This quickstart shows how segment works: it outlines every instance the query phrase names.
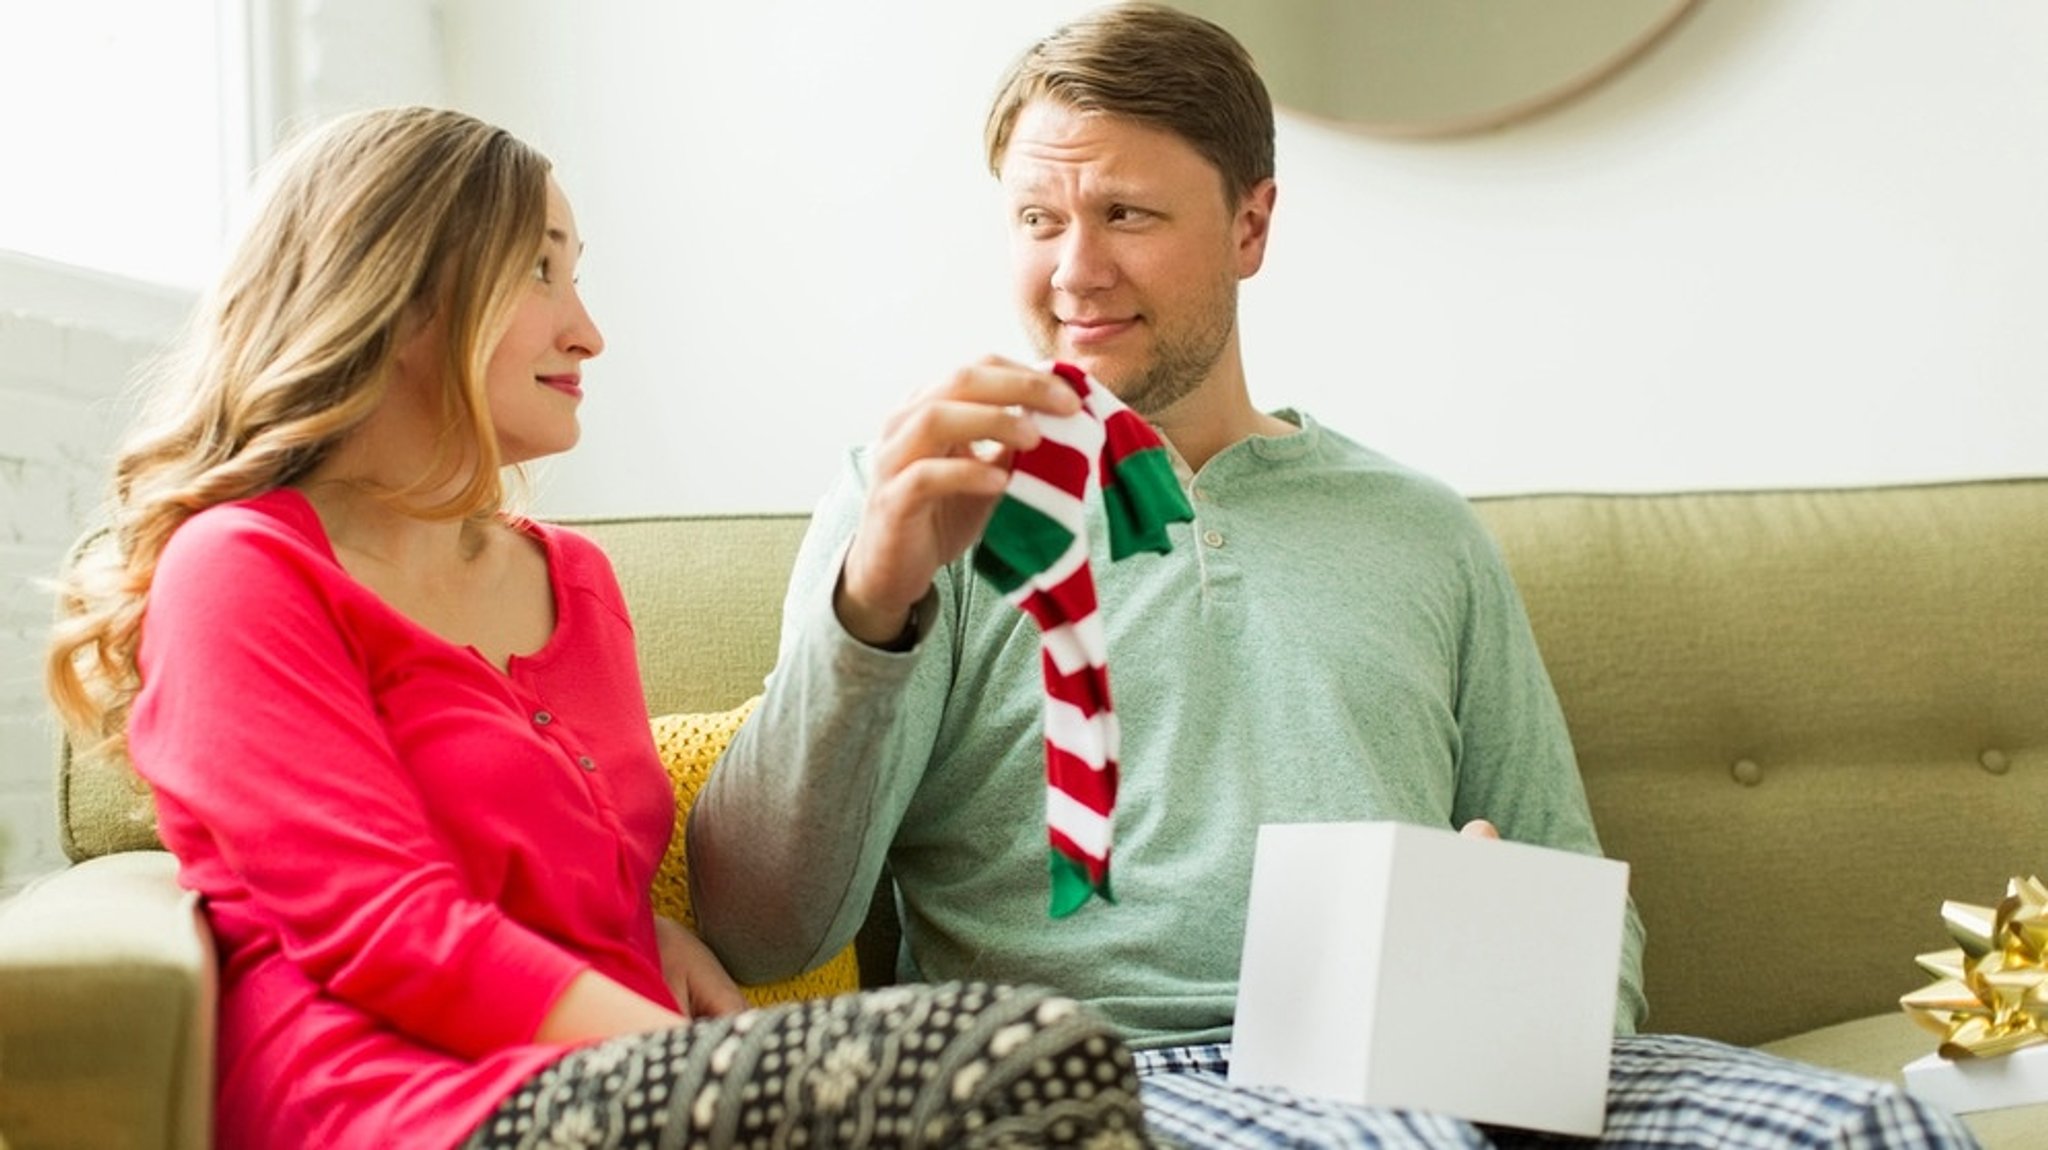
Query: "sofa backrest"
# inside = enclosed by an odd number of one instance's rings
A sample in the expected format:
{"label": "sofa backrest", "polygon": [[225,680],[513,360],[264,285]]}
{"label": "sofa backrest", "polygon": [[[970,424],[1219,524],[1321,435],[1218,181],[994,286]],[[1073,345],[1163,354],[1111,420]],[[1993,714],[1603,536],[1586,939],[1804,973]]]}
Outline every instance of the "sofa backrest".
{"label": "sofa backrest", "polygon": [[[2048,479],[1816,491],[1526,496],[1475,501],[1514,570],[1575,740],[1587,791],[1607,852],[1632,864],[1631,889],[1650,933],[1646,962],[1651,1028],[1753,1043],[1896,1008],[1896,996],[1926,983],[1913,956],[1950,945],[1938,917],[1943,900],[1995,903],[2008,878],[2048,868]],[[576,522],[610,552],[636,621],[650,713],[725,709],[756,693],[773,661],[783,588],[805,521],[804,516],[684,516]],[[146,798],[118,773],[77,762],[64,773],[65,844],[75,857],[155,844]]]}
{"label": "sofa backrest", "polygon": [[593,537],[610,557],[633,615],[649,714],[728,709],[760,691],[775,658],[785,589],[808,518],[804,515],[706,516],[664,518],[580,520],[571,525]]}
{"label": "sofa backrest", "polygon": [[1646,977],[1652,1027],[1753,1043],[1896,1008],[1897,996],[1929,982],[1913,957],[1951,945],[1939,918],[1943,900],[1995,904],[2010,877],[2048,868],[2048,479],[1844,490],[1490,499],[1477,504],[1511,561],[1569,723],[1604,849],[1632,865],[1631,888],[1647,927]]}

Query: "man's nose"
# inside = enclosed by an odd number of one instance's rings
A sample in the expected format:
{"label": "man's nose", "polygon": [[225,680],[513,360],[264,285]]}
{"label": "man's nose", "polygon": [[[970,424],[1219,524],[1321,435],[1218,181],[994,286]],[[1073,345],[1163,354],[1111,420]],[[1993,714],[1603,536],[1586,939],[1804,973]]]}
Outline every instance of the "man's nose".
{"label": "man's nose", "polygon": [[1051,285],[1055,291],[1068,294],[1085,294],[1106,289],[1116,281],[1115,265],[1104,239],[1096,228],[1077,226],[1068,229],[1060,241],[1059,255],[1052,272]]}

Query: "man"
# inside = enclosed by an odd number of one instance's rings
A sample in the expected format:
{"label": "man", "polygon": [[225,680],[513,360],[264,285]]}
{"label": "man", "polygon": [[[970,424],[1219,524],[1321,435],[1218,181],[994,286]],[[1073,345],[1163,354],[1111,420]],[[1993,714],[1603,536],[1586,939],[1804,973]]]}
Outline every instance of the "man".
{"label": "man", "polygon": [[[1084,369],[1162,434],[1195,518],[1170,530],[1171,552],[1110,561],[1099,500],[1088,509],[1122,753],[1109,900],[1048,916],[1045,725],[1039,627],[972,568],[971,555],[1009,481],[1013,457],[1041,441],[1036,415],[1069,416],[1081,405],[1058,377],[994,358],[971,366],[899,409],[820,506],[791,582],[779,661],[757,715],[741,731],[699,799],[689,831],[695,904],[704,935],[742,981],[779,976],[824,960],[856,933],[886,862],[898,886],[907,977],[1047,984],[1091,1002],[1126,1032],[1138,1053],[1155,1132],[1207,1145],[1231,1129],[1240,1144],[1484,1145],[1488,1134],[1448,1118],[1312,1102],[1274,1091],[1232,1090],[1225,1080],[1253,842],[1260,823],[1378,819],[1457,827],[1589,854],[1599,850],[1561,714],[1506,569],[1486,533],[1457,494],[1289,410],[1265,414],[1250,401],[1236,327],[1236,285],[1261,267],[1275,203],[1272,106],[1247,54],[1220,28],[1162,6],[1130,3],[1089,14],[1039,43],[1013,66],[988,119],[987,156],[1007,201],[1018,304],[1040,354]],[[1786,1108],[1924,1118],[1896,1092],[1691,1039],[1620,1039],[1609,1133],[1635,1139],[1689,1105],[1688,1136],[1719,1130],[1737,1144],[1789,1128]],[[1640,923],[1630,908],[1615,1027],[1630,1036],[1643,1016]],[[1716,1094],[1722,1079],[1768,1096],[1755,1108]],[[1968,1136],[1940,1115],[1925,1146]]]}

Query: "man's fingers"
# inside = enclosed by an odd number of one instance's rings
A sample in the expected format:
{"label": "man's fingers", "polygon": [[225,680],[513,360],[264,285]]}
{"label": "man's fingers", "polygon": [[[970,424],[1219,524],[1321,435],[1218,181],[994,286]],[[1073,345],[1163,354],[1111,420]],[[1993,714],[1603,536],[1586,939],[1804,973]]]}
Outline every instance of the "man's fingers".
{"label": "man's fingers", "polygon": [[1032,418],[1021,410],[953,400],[928,399],[898,412],[875,449],[878,473],[887,476],[920,460],[966,456],[997,457],[1004,450],[1029,450],[1043,438]]}
{"label": "man's fingers", "polygon": [[907,611],[929,588],[936,569],[958,557],[982,531],[1008,483],[1014,454],[1037,446],[1042,439],[1034,412],[1073,415],[1082,405],[1070,386],[1058,377],[993,357],[963,368],[892,413],[872,451],[873,472],[862,519],[844,563],[833,604],[841,622],[856,638],[879,644],[895,638]]}
{"label": "man's fingers", "polygon": [[919,521],[937,504],[956,497],[992,500],[1001,495],[1008,482],[1009,472],[1001,463],[972,455],[909,460],[876,485],[870,496],[870,514],[904,522]]}
{"label": "man's fingers", "polygon": [[957,371],[932,392],[935,397],[1001,407],[1013,406],[1058,415],[1074,414],[1081,409],[1081,401],[1068,384],[1058,376],[992,356]]}
{"label": "man's fingers", "polygon": [[1006,459],[1009,452],[1034,448],[1042,437],[1032,413],[1040,412],[1056,416],[1075,415],[1081,408],[1081,401],[1065,380],[994,356],[959,370],[893,412],[885,422],[875,453],[878,471],[883,477],[917,459],[978,454],[991,459]]}

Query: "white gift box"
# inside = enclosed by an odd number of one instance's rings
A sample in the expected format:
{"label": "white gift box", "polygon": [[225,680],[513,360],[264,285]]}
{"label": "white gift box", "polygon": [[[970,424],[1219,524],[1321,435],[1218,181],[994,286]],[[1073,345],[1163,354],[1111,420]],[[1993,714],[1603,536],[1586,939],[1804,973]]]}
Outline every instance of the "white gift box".
{"label": "white gift box", "polygon": [[1904,1084],[1909,1093],[1957,1114],[2048,1102],[2048,1046],[2033,1045],[1997,1057],[1947,1060],[1932,1052],[1907,1064],[1903,1069]]}
{"label": "white gift box", "polygon": [[1277,1086],[1350,1103],[1438,1112],[1477,1122],[1592,1137],[1602,1131],[1629,872],[1622,862],[1516,843],[1463,837],[1451,831],[1383,822],[1265,825],[1256,845],[1229,1077],[1232,1084]]}

